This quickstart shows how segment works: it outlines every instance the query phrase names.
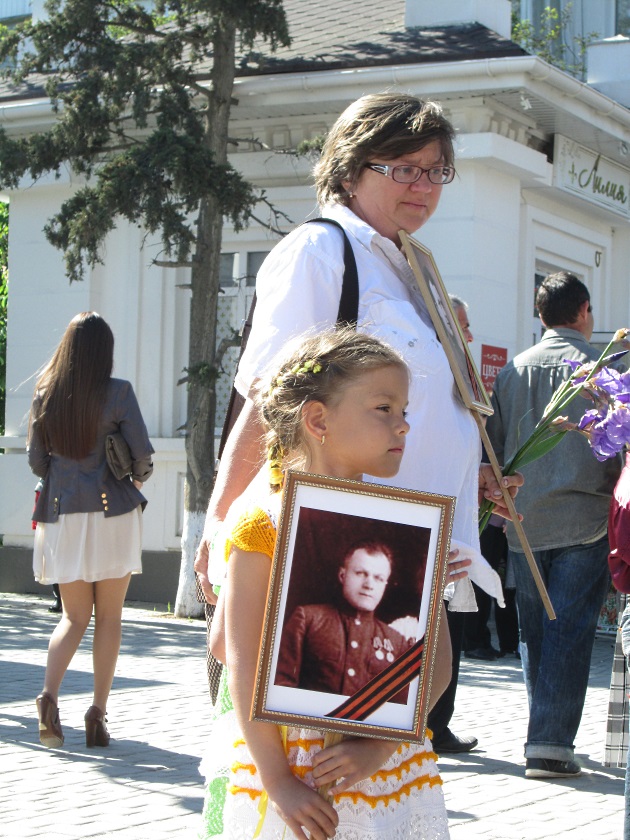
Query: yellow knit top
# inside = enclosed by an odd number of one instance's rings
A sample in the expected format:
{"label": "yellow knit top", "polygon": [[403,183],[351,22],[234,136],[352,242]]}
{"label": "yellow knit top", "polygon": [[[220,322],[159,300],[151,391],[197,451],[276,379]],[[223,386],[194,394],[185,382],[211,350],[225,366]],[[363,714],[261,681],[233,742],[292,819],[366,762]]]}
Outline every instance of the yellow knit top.
{"label": "yellow knit top", "polygon": [[231,531],[225,547],[225,561],[227,562],[233,546],[245,551],[261,553],[273,558],[277,532],[267,513],[259,507],[255,506],[240,516]]}

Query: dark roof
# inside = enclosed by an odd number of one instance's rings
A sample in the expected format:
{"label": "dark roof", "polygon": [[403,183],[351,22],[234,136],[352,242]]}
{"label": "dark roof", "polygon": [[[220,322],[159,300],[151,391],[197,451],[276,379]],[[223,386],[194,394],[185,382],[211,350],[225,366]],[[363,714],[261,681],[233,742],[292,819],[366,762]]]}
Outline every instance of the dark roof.
{"label": "dark roof", "polygon": [[396,64],[428,63],[525,55],[526,51],[513,42],[476,23],[430,28],[404,28],[404,0],[284,0],[284,7],[288,17],[291,46],[272,53],[266,45],[238,58],[238,76],[247,75],[325,70]]}
{"label": "dark roof", "polygon": [[[520,46],[477,23],[429,28],[404,28],[404,0],[289,0],[284,0],[292,44],[287,48],[280,48],[274,54],[262,40],[250,51],[237,54],[237,76],[319,71],[370,66],[383,66],[401,64],[417,64],[523,55],[527,54]],[[29,99],[43,95],[43,88],[33,78],[30,83],[18,90],[0,79],[0,100]],[[206,68],[201,65],[201,76]]]}

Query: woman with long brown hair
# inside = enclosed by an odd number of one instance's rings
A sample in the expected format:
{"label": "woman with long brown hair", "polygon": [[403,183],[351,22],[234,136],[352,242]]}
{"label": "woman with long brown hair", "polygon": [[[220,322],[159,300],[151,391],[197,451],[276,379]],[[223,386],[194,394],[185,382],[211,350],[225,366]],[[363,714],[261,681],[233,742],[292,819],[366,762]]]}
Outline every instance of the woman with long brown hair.
{"label": "woman with long brown hair", "polygon": [[[85,717],[87,747],[108,745],[110,738],[106,725],[106,709],[120,646],[122,609],[131,574],[141,572],[142,511],[147,502],[139,490],[152,471],[152,448],[132,386],[128,381],[112,378],[114,338],[111,329],[99,314],[90,311],[73,317],[56,350],[38,380],[29,418],[28,451],[29,466],[45,482],[32,518],[37,522],[33,562],[35,579],[43,584],[59,582],[63,608],[62,618],[50,638],[43,692],[36,698],[41,744],[52,749],[64,744],[57,703],[61,682],[95,612],[93,648],[94,700]],[[106,455],[107,436],[119,432],[129,446],[132,463],[130,475],[118,480],[108,465]]]}

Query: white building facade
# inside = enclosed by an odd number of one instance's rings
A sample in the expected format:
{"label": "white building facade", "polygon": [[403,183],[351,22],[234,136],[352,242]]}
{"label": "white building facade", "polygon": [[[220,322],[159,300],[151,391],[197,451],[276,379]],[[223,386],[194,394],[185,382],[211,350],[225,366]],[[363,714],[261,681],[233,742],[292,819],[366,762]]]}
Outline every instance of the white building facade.
{"label": "white building facade", "polygon": [[[301,140],[323,134],[349,102],[370,91],[401,90],[441,101],[457,130],[456,180],[443,191],[440,208],[418,237],[432,251],[447,288],[467,301],[475,342],[470,346],[481,372],[491,369],[494,358],[510,358],[540,338],[540,323],[534,314],[535,285],[549,272],[567,268],[582,278],[590,290],[598,340],[630,324],[630,105],[612,97],[618,68],[630,63],[605,59],[611,50],[629,48],[626,40],[594,45],[599,76],[591,85],[509,45],[510,7],[508,0],[441,1],[390,0],[373,5],[388,6],[399,15],[398,28],[455,30],[475,24],[507,47],[491,57],[458,53],[449,59],[392,62],[241,76],[236,83],[231,136],[260,138],[270,150],[263,151],[241,143],[231,162],[296,224],[317,213],[308,160],[285,153]],[[176,581],[183,507],[185,391],[176,384],[187,362],[189,298],[187,271],[153,267],[160,243],[146,242],[143,231],[123,223],[106,240],[103,265],[87,272],[84,283],[68,285],[60,254],[46,240],[41,229],[78,183],[68,171],[62,179],[45,179],[4,196],[10,202],[7,394],[4,452],[0,457],[0,589],[23,588],[30,566],[31,522],[34,482],[25,457],[26,422],[36,372],[50,356],[70,318],[80,310],[97,310],[110,322],[116,338],[115,374],[133,382],[155,449],[155,472],[145,490],[149,499],[144,525],[145,576],[170,570],[169,587]],[[247,311],[257,267],[278,238],[254,223],[238,235],[226,226],[223,237],[224,271],[221,324],[238,326]],[[32,100],[0,100],[0,124],[18,134],[45,127],[51,119],[48,102]],[[225,405],[231,382],[227,374],[220,383],[220,397]]]}

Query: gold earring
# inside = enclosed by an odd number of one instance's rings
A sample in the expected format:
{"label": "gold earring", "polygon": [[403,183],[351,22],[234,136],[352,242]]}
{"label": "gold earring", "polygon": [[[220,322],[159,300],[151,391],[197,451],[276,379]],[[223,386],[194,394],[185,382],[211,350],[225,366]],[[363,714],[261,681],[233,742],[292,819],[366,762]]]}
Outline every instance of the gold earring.
{"label": "gold earring", "polygon": [[323,446],[325,442],[325,435],[322,435],[321,440],[321,445]]}

